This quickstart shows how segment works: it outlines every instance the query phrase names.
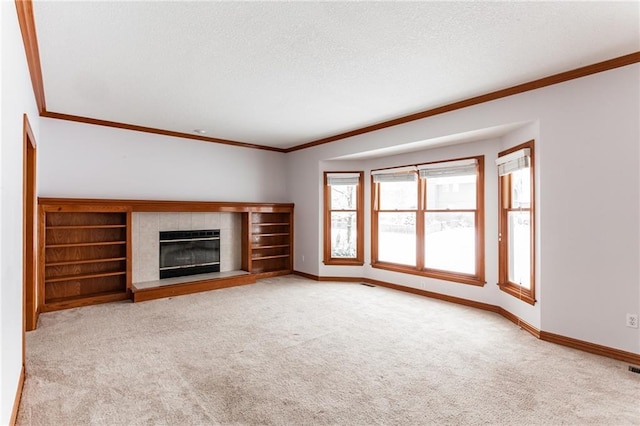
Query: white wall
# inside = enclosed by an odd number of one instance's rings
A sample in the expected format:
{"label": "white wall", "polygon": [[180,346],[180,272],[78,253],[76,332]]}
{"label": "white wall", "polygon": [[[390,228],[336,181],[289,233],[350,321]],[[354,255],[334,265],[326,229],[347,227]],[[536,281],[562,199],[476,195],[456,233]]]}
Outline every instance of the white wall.
{"label": "white wall", "polygon": [[562,84],[548,93],[546,99],[548,105],[540,126],[540,138],[543,142],[538,150],[538,159],[541,165],[540,182],[541,246],[543,291],[542,328],[547,331],[634,352],[640,353],[640,330],[625,327],[625,313],[639,313],[640,278],[638,271],[640,211],[638,205],[640,190],[639,180],[640,120],[640,64]]}
{"label": "white wall", "polygon": [[42,119],[41,125],[42,139],[40,146],[38,170],[39,196],[44,197],[112,198],[129,199],[260,202],[287,202],[285,154],[271,151],[251,149],[225,145],[52,119]]}
{"label": "white wall", "polygon": [[[536,138],[537,228],[537,305],[531,306],[495,289],[496,263],[494,249],[496,241],[489,228],[495,226],[495,220],[487,216],[487,286],[480,288],[373,269],[366,265],[370,260],[369,249],[365,254],[364,276],[499,305],[542,330],[640,354],[640,334],[638,330],[625,327],[625,313],[640,313],[639,229],[640,167],[639,143],[640,89],[639,77],[640,65],[636,64],[572,81],[304,150],[289,154],[290,195],[296,206],[295,269],[315,275],[347,275],[343,269],[321,266],[322,252],[316,236],[321,235],[321,173],[323,167],[338,168],[332,161],[328,167],[326,160],[346,155],[512,123],[534,123],[502,137],[499,143],[481,142],[405,155],[407,159],[416,154],[423,161],[449,156],[486,154],[486,167],[490,169],[496,151]],[[487,198],[487,212],[496,209]],[[375,164],[392,163],[396,159],[384,159]],[[495,191],[489,188],[487,195],[495,198]]]}
{"label": "white wall", "polygon": [[23,280],[22,266],[23,262],[22,220],[23,208],[22,198],[23,130],[23,114],[27,113],[37,142],[39,140],[39,123],[36,105],[30,81],[14,2],[2,1],[0,5],[1,38],[0,59],[0,246],[0,425],[8,424],[15,399],[22,362]]}

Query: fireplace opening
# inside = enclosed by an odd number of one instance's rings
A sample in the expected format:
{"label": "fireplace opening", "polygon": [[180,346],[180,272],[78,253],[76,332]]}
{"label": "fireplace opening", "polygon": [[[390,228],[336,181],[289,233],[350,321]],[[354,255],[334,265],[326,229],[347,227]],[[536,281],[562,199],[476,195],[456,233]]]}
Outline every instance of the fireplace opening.
{"label": "fireplace opening", "polygon": [[160,243],[160,279],[214,272],[220,272],[220,229],[211,230],[173,231],[164,231],[159,233]]}

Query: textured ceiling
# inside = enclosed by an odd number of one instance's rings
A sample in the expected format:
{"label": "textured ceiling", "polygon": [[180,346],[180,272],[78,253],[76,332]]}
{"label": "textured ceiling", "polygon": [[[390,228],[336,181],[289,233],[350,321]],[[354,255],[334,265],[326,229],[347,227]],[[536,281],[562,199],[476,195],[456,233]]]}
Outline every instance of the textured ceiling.
{"label": "textured ceiling", "polygon": [[34,1],[34,11],[48,111],[188,133],[205,128],[206,136],[285,148],[634,52],[640,50],[640,2],[183,2],[78,2]]}

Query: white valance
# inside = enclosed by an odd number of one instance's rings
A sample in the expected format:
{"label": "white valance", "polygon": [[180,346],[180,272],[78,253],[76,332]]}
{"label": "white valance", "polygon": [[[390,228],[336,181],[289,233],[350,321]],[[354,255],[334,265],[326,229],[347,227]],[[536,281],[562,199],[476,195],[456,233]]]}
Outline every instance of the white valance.
{"label": "white valance", "polygon": [[327,173],[327,184],[331,186],[335,186],[344,185],[342,186],[351,185],[355,185],[359,184],[360,174],[358,173]]}
{"label": "white valance", "polygon": [[421,178],[450,177],[476,175],[477,173],[477,159],[466,159],[464,160],[460,160],[426,164],[417,166]]}
{"label": "white valance", "polygon": [[377,170],[372,171],[371,174],[372,174],[374,183],[385,182],[411,182],[416,181],[417,177],[416,172],[415,174],[416,168],[415,166],[409,166],[405,167],[400,167],[391,169]]}
{"label": "white valance", "polygon": [[530,159],[530,148],[525,148],[514,152],[500,157],[496,159],[496,164],[498,167],[498,172],[500,176],[506,175],[522,169],[530,167],[531,162]]}

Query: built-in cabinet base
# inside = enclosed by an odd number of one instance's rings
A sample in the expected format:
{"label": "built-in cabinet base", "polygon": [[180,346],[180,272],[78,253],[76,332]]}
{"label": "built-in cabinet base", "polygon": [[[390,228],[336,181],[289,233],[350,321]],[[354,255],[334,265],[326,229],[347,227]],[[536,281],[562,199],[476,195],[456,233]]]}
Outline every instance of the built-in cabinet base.
{"label": "built-in cabinet base", "polygon": [[196,275],[189,277],[192,280],[185,282],[175,281],[171,284],[166,284],[159,281],[157,286],[147,286],[146,283],[141,283],[139,288],[136,284],[132,284],[132,296],[133,302],[139,302],[195,293],[212,290],[242,285],[251,284],[256,282],[256,274],[245,273],[243,274],[222,275],[215,277],[207,277],[214,274],[204,274],[201,276]]}

